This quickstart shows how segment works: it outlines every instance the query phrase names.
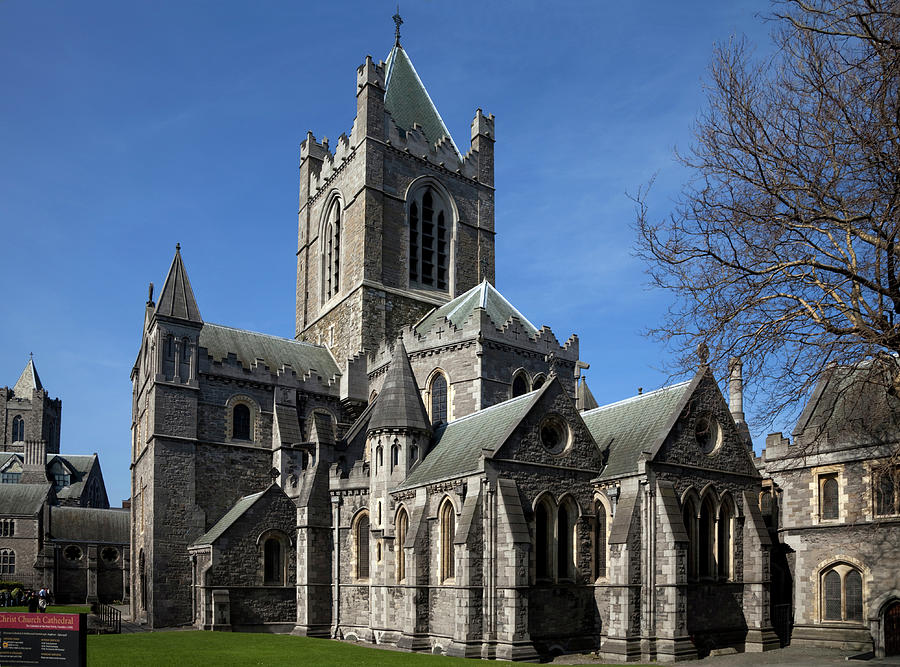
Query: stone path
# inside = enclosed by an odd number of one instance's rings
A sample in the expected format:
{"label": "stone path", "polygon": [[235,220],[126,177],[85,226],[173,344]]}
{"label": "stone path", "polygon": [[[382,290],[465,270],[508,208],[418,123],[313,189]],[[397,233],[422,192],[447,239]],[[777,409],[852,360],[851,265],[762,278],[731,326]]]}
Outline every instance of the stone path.
{"label": "stone path", "polygon": [[[844,665],[848,667],[865,667],[869,665],[900,665],[900,656],[892,656],[888,658],[863,660],[850,659],[860,653],[853,651],[832,649],[797,647],[789,646],[784,648],[761,653],[738,653],[729,655],[708,657],[701,660],[684,663],[701,667],[736,667],[758,665],[801,667],[817,667],[825,665]],[[601,659],[590,654],[557,656],[551,663],[560,665],[603,664]]]}

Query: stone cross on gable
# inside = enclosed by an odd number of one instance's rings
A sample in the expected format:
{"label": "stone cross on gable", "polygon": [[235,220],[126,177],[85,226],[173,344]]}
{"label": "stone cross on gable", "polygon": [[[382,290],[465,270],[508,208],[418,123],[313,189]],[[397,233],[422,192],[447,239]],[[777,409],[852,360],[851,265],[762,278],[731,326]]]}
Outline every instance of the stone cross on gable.
{"label": "stone cross on gable", "polygon": [[271,477],[273,485],[275,483],[277,479],[281,474],[278,469],[273,467],[269,473],[270,478]]}
{"label": "stone cross on gable", "polygon": [[446,331],[442,328],[444,327],[440,327],[434,331],[436,333],[439,340],[442,338],[442,334]]}

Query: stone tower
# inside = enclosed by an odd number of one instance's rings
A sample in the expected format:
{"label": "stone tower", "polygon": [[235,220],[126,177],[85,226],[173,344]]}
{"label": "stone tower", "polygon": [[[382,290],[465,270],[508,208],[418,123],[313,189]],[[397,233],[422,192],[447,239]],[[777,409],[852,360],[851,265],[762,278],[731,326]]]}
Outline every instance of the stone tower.
{"label": "stone tower", "polygon": [[30,358],[13,388],[5,387],[0,388],[0,447],[3,451],[25,453],[25,442],[43,442],[47,454],[59,453],[61,414],[61,399],[51,399],[48,393],[43,387],[33,360]]}
{"label": "stone tower", "polygon": [[198,376],[198,342],[203,323],[178,248],[176,252],[157,303],[149,299],[146,308],[142,347],[131,376],[134,386],[131,526],[133,596],[137,619],[156,625],[162,619],[176,618],[184,622],[191,618],[189,555],[185,547],[191,537],[202,534],[205,527],[203,510],[195,504],[197,477],[195,472],[199,383]]}
{"label": "stone tower", "polygon": [[374,351],[382,341],[395,339],[402,328],[484,280],[494,282],[494,119],[478,110],[471,126],[471,146],[462,156],[399,41],[399,33],[386,63],[374,63],[370,56],[357,70],[357,114],[349,137],[342,134],[333,147],[309,133],[301,146],[296,305],[296,337],[300,340],[328,345],[341,367],[360,351]]}

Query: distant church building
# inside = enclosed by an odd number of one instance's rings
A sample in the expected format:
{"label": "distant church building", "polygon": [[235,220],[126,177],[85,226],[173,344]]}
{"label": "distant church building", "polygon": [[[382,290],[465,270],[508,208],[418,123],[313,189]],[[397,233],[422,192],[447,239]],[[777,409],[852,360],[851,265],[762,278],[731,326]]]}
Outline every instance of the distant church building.
{"label": "distant church building", "polygon": [[309,134],[301,146],[295,340],[204,322],[178,248],[157,301],[147,301],[141,347],[133,371],[131,571],[133,617],[153,627],[189,624],[208,629],[266,629],[322,637],[341,637],[468,657],[530,659],[562,650],[601,650],[606,659],[672,661],[701,656],[720,646],[759,652],[779,645],[770,620],[770,535],[758,506],[761,487],[740,405],[740,374],[736,368],[730,408],[704,362],[689,381],[598,408],[584,381],[576,335],[561,343],[549,328],[535,326],[494,288],[494,118],[477,110],[465,154],[456,146],[397,37],[386,63],[365,62],[356,72],[356,122],[332,147]]}
{"label": "distant church building", "polygon": [[97,454],[75,455],[60,454],[61,399],[52,399],[42,384],[33,360],[29,361],[14,386],[0,388],[0,423],[3,429],[0,444],[0,581],[15,582],[34,589],[49,585],[59,602],[107,602],[128,599],[129,516],[126,510],[111,510]]}

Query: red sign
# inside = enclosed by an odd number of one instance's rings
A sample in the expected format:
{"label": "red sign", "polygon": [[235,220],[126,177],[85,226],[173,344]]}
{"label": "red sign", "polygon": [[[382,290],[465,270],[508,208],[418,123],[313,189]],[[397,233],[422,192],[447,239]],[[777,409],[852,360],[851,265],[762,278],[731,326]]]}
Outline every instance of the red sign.
{"label": "red sign", "polygon": [[86,615],[79,614],[0,612],[0,664],[4,667],[16,665],[27,666],[47,665],[74,667],[83,667],[86,663]]}

